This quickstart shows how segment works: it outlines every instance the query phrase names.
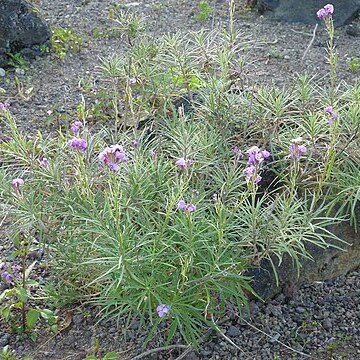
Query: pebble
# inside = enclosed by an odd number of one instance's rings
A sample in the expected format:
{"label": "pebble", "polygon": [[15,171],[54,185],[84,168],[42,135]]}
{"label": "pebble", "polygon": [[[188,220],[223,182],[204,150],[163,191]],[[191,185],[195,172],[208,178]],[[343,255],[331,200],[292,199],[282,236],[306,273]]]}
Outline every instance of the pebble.
{"label": "pebble", "polygon": [[357,27],[352,24],[351,24],[346,27],[346,34],[350,35],[351,36],[356,37],[360,35],[360,31],[358,27]]}
{"label": "pebble", "polygon": [[11,337],[10,334],[6,334],[1,337],[0,338],[0,347],[4,347],[8,345],[10,341]]}
{"label": "pebble", "polygon": [[241,331],[236,327],[232,325],[231,325],[226,332],[226,335],[232,337],[236,337],[240,335],[241,333]]}
{"label": "pebble", "polygon": [[20,68],[16,68],[15,70],[15,74],[20,76],[24,76],[25,74],[25,70]]}
{"label": "pebble", "polygon": [[0,77],[5,77],[6,75],[6,71],[2,68],[0,66]]}
{"label": "pebble", "polygon": [[266,309],[266,312],[267,314],[271,314],[276,317],[282,314],[281,306],[279,304],[278,306],[271,304],[269,304]]}
{"label": "pebble", "polygon": [[299,307],[301,306],[297,307],[296,307],[295,311],[300,314],[302,314],[306,312],[306,309],[303,307]]}
{"label": "pebble", "polygon": [[77,314],[73,316],[72,320],[75,325],[78,326],[83,322],[84,318],[82,314]]}
{"label": "pebble", "polygon": [[332,328],[332,324],[330,319],[326,318],[322,323],[323,328],[326,330],[330,330]]}

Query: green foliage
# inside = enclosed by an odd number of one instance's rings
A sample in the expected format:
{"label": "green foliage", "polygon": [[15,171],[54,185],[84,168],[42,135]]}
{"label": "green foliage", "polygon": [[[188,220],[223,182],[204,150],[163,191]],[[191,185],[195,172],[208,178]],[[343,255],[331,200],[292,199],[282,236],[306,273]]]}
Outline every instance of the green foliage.
{"label": "green foliage", "polygon": [[[116,7],[111,14],[118,26],[118,31],[128,39],[128,54],[102,58],[98,67],[106,85],[93,92],[100,95],[90,107],[82,101],[76,110],[82,126],[77,137],[87,141],[87,148],[80,152],[68,145],[75,135],[64,131],[46,140],[41,134],[32,139],[21,134],[9,112],[0,113],[8,125],[6,132],[9,140],[1,144],[0,214],[9,225],[8,231],[20,251],[17,255],[26,263],[30,244],[35,241],[47,249],[52,281],[47,287],[48,299],[58,306],[80,301],[98,305],[100,319],[126,319],[127,326],[135,316],[148,331],[147,343],[161,327],[165,330],[167,344],[179,333],[188,343],[196,344],[206,328],[222,317],[229,302],[235,303],[240,314],[247,306],[247,294],[252,292],[251,281],[246,275],[247,269],[267,259],[276,267],[287,253],[299,270],[303,258],[309,258],[306,243],[323,247],[343,245],[329,230],[329,226],[346,218],[357,228],[356,212],[359,203],[358,148],[360,86],[356,85],[343,90],[333,87],[335,69],[331,74],[330,95],[320,89],[313,77],[299,76],[291,90],[257,85],[251,90],[242,88],[248,43],[231,29],[227,33],[216,31],[166,35],[156,40],[142,35],[141,19]],[[244,152],[254,145],[271,152],[271,156],[257,161],[255,174],[262,177],[260,183],[244,174],[250,159],[241,157],[236,146]],[[118,171],[113,171],[115,159],[100,163],[99,153],[111,144],[121,144],[128,160],[120,163]],[[15,298],[11,304],[19,304],[22,310],[29,297],[28,285],[23,283],[6,294]],[[44,310],[28,309],[23,314],[24,329],[34,327]],[[90,128],[96,108],[96,118],[114,119],[114,123]],[[306,151],[297,157],[289,152],[292,145],[306,146]],[[24,177],[22,189],[15,189],[8,184],[16,177]],[[157,306],[161,304],[170,305],[167,316],[158,316]],[[329,96],[333,110],[341,121],[337,121],[323,109],[329,105]],[[84,92],[91,93],[95,85],[84,80],[82,84]],[[175,163],[178,159],[188,160],[183,169]],[[25,244],[18,235],[25,233],[29,241]],[[10,310],[3,310],[3,318],[10,317]],[[332,53],[332,67],[337,63]]]}
{"label": "green foliage", "polygon": [[0,353],[0,359],[5,360],[17,360],[17,359],[16,355],[14,351],[10,349],[11,348],[7,345],[8,346],[3,347]]}
{"label": "green foliage", "polygon": [[201,0],[199,3],[199,14],[195,15],[194,18],[199,21],[204,21],[208,20],[212,12],[212,9],[208,2],[204,0]]}
{"label": "green foliage", "polygon": [[53,29],[53,34],[51,40],[52,46],[52,50],[55,56],[62,60],[66,57],[67,53],[71,51],[77,52],[81,51],[83,45],[83,41],[80,35],[74,33],[73,29],[67,28],[57,27]]}
{"label": "green foliage", "polygon": [[6,55],[8,58],[7,65],[16,68],[24,69],[28,69],[29,65],[27,60],[25,60],[21,53],[6,53]]}
{"label": "green foliage", "polygon": [[347,64],[349,68],[350,71],[354,73],[358,72],[360,69],[360,62],[359,58],[354,57],[347,60]]}
{"label": "green foliage", "polygon": [[108,36],[115,37],[125,37],[129,45],[133,46],[134,42],[139,36],[143,34],[146,29],[144,19],[140,16],[128,10],[124,11],[120,5],[115,5],[110,8],[108,18],[115,23],[115,26],[111,28],[108,32]]}

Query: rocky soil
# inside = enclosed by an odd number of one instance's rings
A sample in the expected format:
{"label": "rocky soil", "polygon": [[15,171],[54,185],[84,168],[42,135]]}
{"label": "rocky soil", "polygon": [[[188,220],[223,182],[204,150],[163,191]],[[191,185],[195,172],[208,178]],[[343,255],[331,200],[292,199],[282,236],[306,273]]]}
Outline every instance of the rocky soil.
{"label": "rocky soil", "polygon": [[[226,317],[218,320],[220,331],[208,333],[200,348],[189,352],[183,357],[184,349],[163,350],[143,359],[254,359],[258,360],[277,359],[360,359],[360,272],[354,272],[333,280],[309,284],[281,295],[266,304],[256,301],[250,303],[250,313],[242,321],[230,305]],[[127,48],[121,38],[107,38],[101,35],[114,25],[107,17],[110,7],[116,3],[110,0],[37,0],[36,4],[47,22],[53,27],[71,27],[84,41],[79,53],[70,51],[62,62],[50,55],[42,56],[31,62],[29,69],[6,69],[5,74],[0,71],[0,101],[8,100],[22,130],[32,133],[38,129],[50,132],[62,125],[66,126],[75,119],[76,108],[83,96],[90,105],[95,99],[84,93],[84,83],[94,83],[94,93],[101,82],[97,69],[99,58],[115,53],[122,54]],[[255,12],[251,12],[243,7],[245,1],[238,1],[236,17],[236,26],[251,43],[245,80],[246,84],[268,84],[282,86],[291,84],[294,74],[306,72],[315,76],[327,76],[328,68],[325,58],[326,33],[320,25],[311,48],[306,52],[313,35],[314,27],[310,25],[273,23]],[[139,326],[139,322],[134,320],[126,337],[115,323],[96,323],[93,308],[81,307],[62,310],[58,314],[61,321],[60,332],[55,336],[40,330],[37,341],[17,338],[2,323],[0,329],[0,348],[8,344],[21,359],[28,355],[31,359],[83,359],[90,354],[96,354],[99,358],[107,351],[117,351],[120,359],[131,359],[145,350],[141,349],[146,334]],[[141,0],[137,2],[127,0],[121,2],[145,16],[149,31],[157,37],[166,32],[193,30],[227,25],[227,1],[215,1],[212,15],[204,23],[193,18],[198,12],[198,0]],[[357,18],[351,28],[345,27],[336,30],[336,43],[339,54],[338,77],[340,83],[354,83],[360,74],[351,72],[347,63],[348,59],[360,57],[360,37],[350,29],[359,29],[360,22]],[[165,345],[160,332],[148,349]],[[9,250],[9,241],[5,238],[0,247],[0,255],[5,255]]]}

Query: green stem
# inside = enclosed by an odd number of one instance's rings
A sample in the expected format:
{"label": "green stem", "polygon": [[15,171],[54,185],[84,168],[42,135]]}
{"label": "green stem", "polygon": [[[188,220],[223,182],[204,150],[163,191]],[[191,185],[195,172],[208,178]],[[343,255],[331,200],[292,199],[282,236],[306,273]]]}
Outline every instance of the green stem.
{"label": "green stem", "polygon": [[[22,287],[25,291],[26,289],[26,253],[23,253],[22,256]],[[26,313],[25,302],[23,301],[21,305],[22,321],[22,329],[24,333],[26,330]]]}

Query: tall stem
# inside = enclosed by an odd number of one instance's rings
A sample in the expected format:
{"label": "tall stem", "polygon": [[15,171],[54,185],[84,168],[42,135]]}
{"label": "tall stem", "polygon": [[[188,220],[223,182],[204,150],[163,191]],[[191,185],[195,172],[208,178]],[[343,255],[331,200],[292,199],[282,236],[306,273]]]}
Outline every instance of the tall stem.
{"label": "tall stem", "polygon": [[326,28],[327,32],[329,36],[328,47],[329,60],[330,68],[330,91],[329,95],[330,99],[330,105],[333,105],[335,100],[335,89],[336,75],[337,55],[334,44],[334,26],[332,17],[329,17],[329,18],[325,20]]}
{"label": "tall stem", "polygon": [[[21,257],[22,259],[22,287],[25,291],[26,289],[26,252],[23,252]],[[22,301],[21,305],[22,321],[22,329],[24,333],[26,330],[26,314],[25,301]]]}

